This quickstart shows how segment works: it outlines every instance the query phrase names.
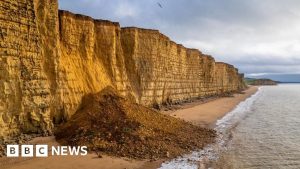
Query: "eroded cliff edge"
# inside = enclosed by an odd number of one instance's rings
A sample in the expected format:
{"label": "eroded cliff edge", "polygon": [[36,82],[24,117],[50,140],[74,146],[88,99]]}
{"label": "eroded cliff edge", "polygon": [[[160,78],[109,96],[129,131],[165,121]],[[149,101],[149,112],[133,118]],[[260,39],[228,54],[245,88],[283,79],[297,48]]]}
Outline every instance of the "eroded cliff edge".
{"label": "eroded cliff edge", "polygon": [[178,102],[189,99],[209,96],[241,90],[245,87],[243,80],[243,75],[238,73],[238,70],[231,65],[217,62],[210,56],[206,55],[195,49],[189,49],[172,41],[167,37],[156,30],[150,30],[131,27],[122,29],[118,23],[102,20],[96,20],[86,16],[73,14],[65,11],[58,11],[58,5],[57,0],[1,0],[0,5],[0,119],[0,137],[21,132],[51,134],[55,125],[70,118],[79,107],[83,96],[90,93],[96,93],[108,86],[112,86],[124,96],[138,103],[148,106],[165,103]]}

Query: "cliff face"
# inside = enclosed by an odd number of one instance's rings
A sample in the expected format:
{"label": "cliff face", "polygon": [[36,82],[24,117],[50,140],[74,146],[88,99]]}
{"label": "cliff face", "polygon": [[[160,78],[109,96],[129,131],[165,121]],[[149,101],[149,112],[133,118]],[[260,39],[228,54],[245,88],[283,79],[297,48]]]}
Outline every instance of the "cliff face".
{"label": "cliff face", "polygon": [[83,96],[90,93],[96,93],[108,86],[114,87],[124,96],[138,103],[149,106],[180,101],[193,98],[204,97],[240,90],[244,88],[243,76],[232,66],[225,63],[216,63],[211,56],[205,55],[195,49],[189,49],[172,41],[167,37],[155,30],[149,30],[137,28],[120,28],[118,23],[101,20],[95,20],[89,17],[58,10],[57,0],[1,0],[0,5],[0,89],[0,136],[22,132],[51,134],[54,124],[67,120],[79,107]]}
{"label": "cliff face", "polygon": [[60,100],[60,112],[53,114],[59,116],[55,119],[60,119],[61,116],[68,118],[75,112],[82,98],[85,94],[97,92],[108,86],[115,86],[118,90],[123,91],[123,95],[126,95],[125,91],[127,82],[127,78],[120,41],[120,24],[107,21],[94,20],[86,16],[76,15],[63,11],[59,11],[60,37],[60,50],[61,54],[58,59],[58,72],[59,86],[58,97]]}
{"label": "cliff face", "polygon": [[43,35],[47,32],[40,32],[41,30],[37,23],[37,14],[35,8],[35,3],[31,0],[14,1],[8,0],[2,0],[0,3],[1,12],[0,13],[1,22],[0,35],[0,89],[0,135],[6,135],[10,133],[19,132],[19,130],[26,132],[35,132],[50,131],[52,123],[50,117],[51,93],[49,80],[44,69],[47,64],[46,53],[44,53],[43,42]]}
{"label": "cliff face", "polygon": [[132,28],[122,28],[121,34],[122,46],[125,59],[125,66],[132,89],[136,96],[137,102],[147,105],[160,104],[171,102],[175,102],[193,98],[203,97],[240,90],[245,87],[242,79],[242,75],[231,65],[224,63],[215,63],[215,60],[210,56],[201,53],[199,50],[186,48],[173,42],[167,37],[155,30],[148,30],[130,27]]}

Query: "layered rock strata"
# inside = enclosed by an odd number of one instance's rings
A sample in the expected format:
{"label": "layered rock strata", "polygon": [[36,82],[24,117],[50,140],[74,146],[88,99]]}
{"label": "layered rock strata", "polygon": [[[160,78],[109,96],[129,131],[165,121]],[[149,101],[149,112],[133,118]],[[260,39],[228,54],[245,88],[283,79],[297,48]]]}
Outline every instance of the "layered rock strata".
{"label": "layered rock strata", "polygon": [[131,27],[122,29],[118,23],[102,20],[96,20],[89,17],[58,10],[57,0],[0,0],[0,117],[0,136],[4,136],[17,133],[35,133],[52,134],[53,126],[69,119],[80,106],[82,97],[90,93],[96,93],[108,86],[112,86],[119,91],[121,95],[143,105],[150,106],[166,103],[172,103],[194,98],[205,97],[241,90],[245,87],[242,74],[239,74],[237,69],[227,63],[216,63],[213,57],[203,54],[199,50],[187,48],[172,41],[158,31]]}

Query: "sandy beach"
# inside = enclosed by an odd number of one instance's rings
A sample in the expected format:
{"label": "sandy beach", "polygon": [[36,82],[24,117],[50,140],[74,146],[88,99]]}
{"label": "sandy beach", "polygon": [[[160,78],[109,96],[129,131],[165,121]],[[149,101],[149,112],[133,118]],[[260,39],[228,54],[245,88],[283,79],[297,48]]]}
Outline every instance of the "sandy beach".
{"label": "sandy beach", "polygon": [[[0,162],[1,168],[6,169],[52,169],[56,168],[65,169],[94,169],[98,168],[105,169],[147,169],[158,168],[163,161],[163,159],[152,162],[148,160],[135,160],[124,158],[110,157],[104,155],[101,159],[95,154],[89,154],[86,156],[82,156],[78,157],[72,156],[51,156],[47,158],[0,158]],[[249,97],[257,91],[257,87],[251,87],[243,92],[246,92],[243,94],[234,94],[233,97],[226,97],[220,98],[210,101],[206,103],[195,102],[184,105],[182,109],[180,109],[173,111],[163,112],[170,115],[193,123],[193,124],[200,125],[206,127],[213,127],[216,121],[221,118],[227,113],[231,111],[237,105],[242,101]],[[43,137],[34,139],[29,143],[34,144],[39,144],[58,145],[54,137]]]}
{"label": "sandy beach", "polygon": [[243,94],[234,94],[233,97],[224,97],[218,98],[208,102],[201,104],[198,103],[200,102],[193,102],[185,105],[180,109],[173,111],[169,111],[165,112],[165,113],[175,117],[178,118],[191,122],[196,125],[199,125],[203,127],[214,127],[216,121],[221,118],[227,113],[234,109],[241,101],[243,101],[255,93],[258,89],[256,86],[251,86],[251,87],[246,90],[245,90]]}

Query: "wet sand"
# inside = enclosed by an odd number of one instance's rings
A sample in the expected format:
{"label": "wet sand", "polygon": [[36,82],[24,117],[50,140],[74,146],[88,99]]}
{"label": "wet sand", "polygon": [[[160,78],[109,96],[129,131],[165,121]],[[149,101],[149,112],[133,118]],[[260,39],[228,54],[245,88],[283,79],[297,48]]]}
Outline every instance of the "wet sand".
{"label": "wet sand", "polygon": [[[89,154],[86,156],[51,156],[47,158],[0,158],[0,163],[1,169],[57,169],[55,168],[64,169],[149,169],[158,168],[163,161],[163,159],[152,162],[148,160],[135,160],[124,158],[111,157],[103,155],[101,159],[95,154]],[[187,104],[182,107],[184,109],[180,109],[173,111],[163,112],[175,117],[180,118],[193,123],[199,125],[206,127],[213,127],[216,121],[235,108],[235,106],[253,94],[257,91],[257,87],[251,87],[246,90],[244,94],[234,94],[234,97],[230,97],[220,98],[204,103],[196,102]],[[41,138],[36,138],[31,141],[30,144],[39,144],[58,145],[54,137],[39,137]]]}
{"label": "wet sand", "polygon": [[245,90],[243,94],[234,94],[233,97],[224,97],[220,98],[201,104],[195,102],[184,105],[183,108],[173,111],[169,111],[165,112],[165,113],[178,118],[191,122],[196,125],[199,125],[205,127],[214,127],[216,121],[220,119],[225,115],[232,110],[242,101],[243,101],[255,93],[258,89],[257,87],[253,86]]}

